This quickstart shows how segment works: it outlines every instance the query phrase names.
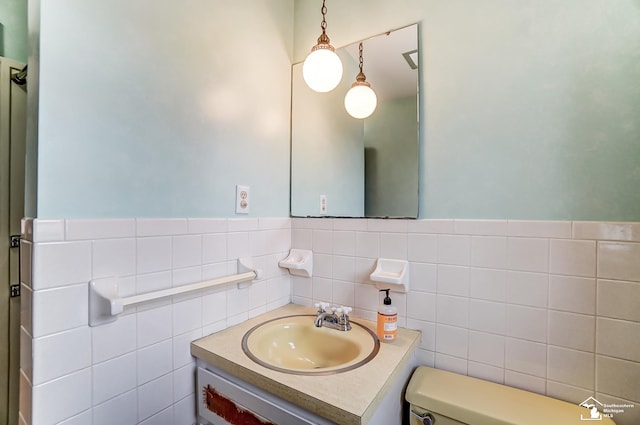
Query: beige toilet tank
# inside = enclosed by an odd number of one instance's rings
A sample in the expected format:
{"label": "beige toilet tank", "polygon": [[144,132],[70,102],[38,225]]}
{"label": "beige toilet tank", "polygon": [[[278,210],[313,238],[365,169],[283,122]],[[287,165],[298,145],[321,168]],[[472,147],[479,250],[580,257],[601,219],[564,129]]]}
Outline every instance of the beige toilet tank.
{"label": "beige toilet tank", "polygon": [[[411,425],[457,425],[461,424],[474,425],[607,425],[615,425],[613,421],[600,413],[577,405],[545,396],[474,378],[420,365],[413,374],[406,391],[406,399],[410,404]],[[601,415],[596,419],[596,413]]]}

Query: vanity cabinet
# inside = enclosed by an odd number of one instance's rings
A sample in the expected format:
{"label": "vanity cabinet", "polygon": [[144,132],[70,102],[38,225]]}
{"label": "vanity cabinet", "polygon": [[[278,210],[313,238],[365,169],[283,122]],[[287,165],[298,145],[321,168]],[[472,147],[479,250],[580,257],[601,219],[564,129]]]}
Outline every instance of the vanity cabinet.
{"label": "vanity cabinet", "polygon": [[[397,339],[392,343],[382,344],[377,355],[367,363],[353,370],[321,376],[304,376],[268,369],[250,359],[243,350],[241,343],[244,335],[257,325],[285,316],[314,314],[315,310],[306,307],[290,304],[224,330],[191,342],[191,354],[197,359],[198,371],[197,375],[198,416],[202,424],[225,425],[269,425],[328,424],[351,425],[394,425],[402,423],[403,391],[415,366],[414,354],[420,339],[420,332],[399,327]],[[253,422],[231,422],[238,408],[242,412],[253,412],[244,416]],[[375,329],[375,323],[357,319],[359,323]],[[208,408],[213,400],[227,407]]]}

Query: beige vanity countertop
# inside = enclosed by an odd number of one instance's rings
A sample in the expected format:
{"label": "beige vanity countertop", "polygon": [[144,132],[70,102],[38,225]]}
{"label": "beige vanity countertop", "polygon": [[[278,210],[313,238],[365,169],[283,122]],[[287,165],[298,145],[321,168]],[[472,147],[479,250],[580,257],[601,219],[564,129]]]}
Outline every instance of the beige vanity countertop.
{"label": "beige vanity countertop", "polygon": [[[350,425],[362,425],[368,422],[390,387],[401,372],[413,359],[413,354],[420,340],[420,332],[399,327],[396,340],[390,343],[381,342],[380,350],[376,357],[368,363],[354,370],[325,376],[301,376],[274,371],[259,365],[247,357],[240,346],[245,333],[256,325],[271,319],[289,315],[306,314],[316,315],[313,308],[290,304],[219,332],[215,333],[192,342],[191,347],[192,355],[222,370],[294,404],[339,424]],[[351,320],[368,327],[375,332],[375,323],[357,318]]]}

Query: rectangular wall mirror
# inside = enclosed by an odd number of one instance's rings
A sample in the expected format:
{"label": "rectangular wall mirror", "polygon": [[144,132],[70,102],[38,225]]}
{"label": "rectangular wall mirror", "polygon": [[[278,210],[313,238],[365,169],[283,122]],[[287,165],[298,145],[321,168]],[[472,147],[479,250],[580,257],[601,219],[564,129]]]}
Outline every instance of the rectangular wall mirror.
{"label": "rectangular wall mirror", "polygon": [[[387,32],[361,41],[363,45],[363,71],[377,97],[377,107],[372,115],[364,119],[352,118],[344,108],[344,98],[359,72],[359,41],[336,50],[342,61],[344,70],[342,80],[336,89],[327,93],[315,93],[305,83],[302,76],[302,63],[294,64],[292,72],[291,215],[298,217],[366,217],[418,218],[419,121],[418,98],[419,87],[418,68],[418,25],[414,25]],[[326,200],[326,209],[322,209],[322,199]]]}

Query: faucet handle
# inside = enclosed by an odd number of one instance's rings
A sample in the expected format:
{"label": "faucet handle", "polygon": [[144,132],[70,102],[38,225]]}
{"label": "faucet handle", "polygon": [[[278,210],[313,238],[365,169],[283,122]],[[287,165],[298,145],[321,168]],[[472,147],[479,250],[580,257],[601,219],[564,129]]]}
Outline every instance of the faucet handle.
{"label": "faucet handle", "polygon": [[352,311],[352,308],[350,307],[341,306],[338,310],[339,314],[339,318],[338,319],[339,323],[343,329],[341,330],[350,330],[351,328],[350,322],[348,314]]}
{"label": "faucet handle", "polygon": [[323,302],[319,302],[314,304],[314,305],[318,310],[318,311],[322,313],[326,311],[330,304],[328,303]]}

